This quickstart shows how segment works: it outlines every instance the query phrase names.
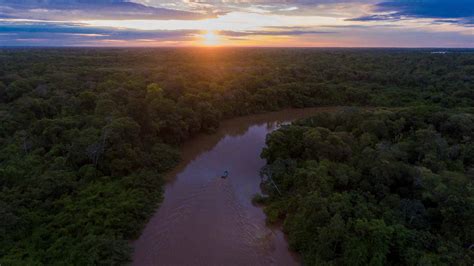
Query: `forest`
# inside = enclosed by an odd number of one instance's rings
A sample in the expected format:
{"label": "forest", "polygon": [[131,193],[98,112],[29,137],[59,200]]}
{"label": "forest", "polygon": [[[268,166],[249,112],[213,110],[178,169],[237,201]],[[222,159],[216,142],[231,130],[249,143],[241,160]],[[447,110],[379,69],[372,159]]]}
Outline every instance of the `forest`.
{"label": "forest", "polygon": [[366,111],[351,108],[335,114],[321,114],[285,127],[270,135],[262,155],[269,162],[263,171],[272,178],[282,192],[270,191],[270,197],[257,199],[265,204],[269,222],[283,221],[284,229],[288,234],[291,247],[303,254],[305,265],[471,265],[474,260],[472,245],[474,233],[474,112],[452,111],[437,107],[411,107],[395,111],[389,110]]}
{"label": "forest", "polygon": [[159,49],[65,48],[0,49],[0,265],[97,265],[124,264],[130,261],[130,241],[136,238],[162,198],[163,175],[180,161],[179,145],[198,133],[215,131],[222,119],[282,109],[324,106],[357,106],[366,112],[350,108],[342,114],[315,117],[281,129],[268,137],[268,147],[262,152],[275,181],[283,190],[281,196],[270,189],[268,198],[263,199],[269,222],[283,221],[292,248],[303,254],[305,265],[340,265],[349,261],[362,265],[404,264],[417,265],[459,264],[472,265],[474,149],[473,139],[474,73],[474,54],[468,50],[454,50],[446,54],[433,54],[427,49],[361,49],[165,48]]}

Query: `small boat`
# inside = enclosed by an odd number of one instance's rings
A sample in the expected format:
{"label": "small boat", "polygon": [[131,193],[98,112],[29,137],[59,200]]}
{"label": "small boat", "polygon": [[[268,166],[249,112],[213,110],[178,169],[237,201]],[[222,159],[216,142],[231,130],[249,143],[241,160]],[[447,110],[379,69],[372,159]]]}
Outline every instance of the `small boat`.
{"label": "small boat", "polygon": [[229,173],[227,170],[223,172],[225,173],[220,177],[224,179],[228,177]]}

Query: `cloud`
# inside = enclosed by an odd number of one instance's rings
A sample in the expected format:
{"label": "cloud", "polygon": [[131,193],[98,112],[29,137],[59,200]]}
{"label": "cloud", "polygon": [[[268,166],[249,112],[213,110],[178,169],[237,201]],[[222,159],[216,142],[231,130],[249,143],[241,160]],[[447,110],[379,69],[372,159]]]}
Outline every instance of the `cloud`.
{"label": "cloud", "polygon": [[77,20],[100,19],[156,19],[165,20],[170,19],[191,20],[215,17],[215,15],[211,14],[148,6],[123,0],[97,0],[99,1],[86,0],[0,0],[0,18],[40,20],[68,21]]}
{"label": "cloud", "polygon": [[474,16],[474,5],[472,0],[423,0],[417,1],[397,0],[395,1],[388,1],[377,4],[377,11],[382,12],[395,12],[400,15],[405,16],[424,18],[461,18]]}
{"label": "cloud", "polygon": [[[240,41],[247,44],[254,42],[258,45],[283,45],[368,46],[414,46],[418,45],[472,46],[472,32],[470,27],[474,27],[474,0],[175,0],[0,0],[0,46],[36,45],[49,46],[141,45],[161,43],[190,45],[199,43],[201,31],[218,31],[225,43],[231,45]],[[408,19],[412,21],[399,22]]]}
{"label": "cloud", "polygon": [[96,45],[106,42],[112,41],[125,43],[131,41],[135,42],[146,41],[177,41],[184,42],[194,40],[195,36],[199,32],[194,30],[176,30],[172,31],[164,30],[145,31],[110,28],[84,27],[83,25],[74,23],[54,23],[50,22],[32,23],[22,23],[0,22],[0,42],[3,46],[36,45],[43,43],[46,45],[57,46],[73,46]]}
{"label": "cloud", "polygon": [[359,21],[363,22],[370,21],[397,21],[402,19],[402,17],[400,15],[396,14],[377,14],[373,15],[370,15],[358,17],[356,18],[346,19],[346,21]]}
{"label": "cloud", "polygon": [[[173,44],[187,45],[191,45],[197,41],[202,33],[202,30],[142,30],[106,27],[97,27],[85,26],[81,23],[59,22],[16,22],[0,21],[0,42],[2,46],[125,46],[136,45],[140,46],[157,45],[169,45]],[[257,36],[288,36],[290,37],[324,35],[335,34],[334,31],[315,30],[308,27],[268,27],[261,30],[247,31],[219,31],[218,34],[227,40],[238,41],[248,41]]]}
{"label": "cloud", "polygon": [[349,21],[369,21],[392,20],[414,19],[425,18],[437,19],[437,21],[443,21],[458,24],[472,24],[474,20],[474,3],[470,0],[420,0],[416,1],[400,0],[393,0],[379,3],[374,6],[374,10],[375,14],[349,19]]}
{"label": "cloud", "polygon": [[280,30],[276,31],[274,30],[270,31],[266,30],[258,31],[221,31],[220,30],[219,35],[234,37],[258,36],[290,36],[309,35],[330,34],[334,34],[338,32],[328,31],[305,30],[301,29],[290,29],[294,27],[289,27],[289,29],[285,29],[281,27],[278,28],[283,29],[285,30]]}
{"label": "cloud", "polygon": [[359,4],[374,4],[381,1],[379,0],[184,0],[180,1],[158,0],[133,0],[133,2],[159,7],[170,7],[184,10],[201,11],[219,13],[225,13],[237,11],[245,12],[268,13],[274,14],[297,15],[333,14],[334,12],[333,8],[341,5],[352,6]]}

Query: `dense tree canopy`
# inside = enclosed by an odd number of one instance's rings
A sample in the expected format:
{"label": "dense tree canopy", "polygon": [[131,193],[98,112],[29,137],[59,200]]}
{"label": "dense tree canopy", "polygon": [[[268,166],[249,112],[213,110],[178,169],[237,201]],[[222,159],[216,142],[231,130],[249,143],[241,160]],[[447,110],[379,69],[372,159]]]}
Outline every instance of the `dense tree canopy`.
{"label": "dense tree canopy", "polygon": [[290,245],[303,254],[306,265],[471,265],[474,261],[474,181],[474,113],[449,111],[436,108],[410,108],[397,111],[361,111],[352,109],[336,114],[323,114],[282,128],[269,136],[262,155],[269,163],[264,170],[271,176],[283,195],[279,195],[269,183],[270,196],[263,199],[270,223],[283,218],[285,231],[289,234]]}
{"label": "dense tree canopy", "polygon": [[[161,176],[179,160],[178,145],[198,132],[213,132],[223,118],[285,108],[334,105],[380,106],[434,105],[446,108],[474,106],[474,55],[460,50],[447,54],[430,54],[428,50],[341,50],[281,49],[0,49],[0,265],[27,264],[31,265],[72,264],[81,265],[123,263],[129,259],[128,241],[136,236],[160,200]],[[389,139],[394,129],[405,131],[409,118],[405,121],[373,119],[361,124],[363,133],[356,139],[370,147],[361,157],[380,166],[369,170],[381,182],[364,183],[364,188],[376,193],[394,192],[387,182],[395,182],[393,188],[410,181],[419,171],[439,193],[428,195],[429,203],[418,196],[412,202],[404,193],[413,193],[411,189],[399,188],[400,197],[386,199],[389,206],[406,199],[407,213],[420,209],[427,213],[441,201],[447,208],[433,213],[436,231],[453,230],[453,238],[442,242],[451,257],[460,260],[459,246],[467,243],[468,233],[462,224],[444,223],[444,216],[455,222],[468,214],[470,197],[447,196],[454,189],[446,185],[452,182],[459,190],[456,195],[462,195],[468,188],[463,172],[472,164],[474,150],[466,133],[472,130],[472,117],[467,114],[448,115],[441,112],[428,123],[440,123],[438,127],[420,127],[416,134],[400,137],[404,141],[397,146],[396,155],[403,157],[390,167],[400,167],[401,172],[387,170],[377,158],[379,153],[393,147],[385,142],[376,147],[377,140]],[[268,150],[266,155],[272,162],[304,144],[309,167],[315,168],[304,175],[313,174],[326,164],[339,163],[343,168],[334,168],[342,182],[352,182],[353,178],[362,178],[358,166],[347,164],[356,155],[353,132],[318,127],[309,130],[300,129],[306,142],[291,147]],[[398,224],[382,220],[379,214],[367,217],[373,208],[366,204],[359,219],[349,225],[367,238],[367,245],[351,252],[363,253],[368,249],[379,248],[386,253],[383,243],[394,238],[394,226]],[[314,242],[299,240],[315,235],[296,237],[289,229],[293,246],[306,253],[312,250]],[[327,199],[314,194],[308,202],[316,211],[304,215],[319,216],[316,205]],[[346,215],[330,217],[335,226],[349,227]],[[334,255],[319,248],[327,260],[339,258],[342,251],[337,241]],[[327,180],[316,181],[329,188],[325,193],[332,193],[335,184],[328,173]],[[409,222],[420,226],[428,223],[424,215]],[[288,228],[297,228],[297,220],[288,222]],[[340,194],[340,202],[351,199],[347,194]],[[424,167],[417,170],[410,166],[416,162]],[[445,237],[426,234],[426,243],[430,242],[430,237]],[[295,158],[300,155],[297,149],[290,157]],[[300,230],[312,230],[306,224]],[[458,208],[466,208],[464,215]],[[467,201],[460,207],[456,203]],[[400,241],[408,241],[400,235]]]}

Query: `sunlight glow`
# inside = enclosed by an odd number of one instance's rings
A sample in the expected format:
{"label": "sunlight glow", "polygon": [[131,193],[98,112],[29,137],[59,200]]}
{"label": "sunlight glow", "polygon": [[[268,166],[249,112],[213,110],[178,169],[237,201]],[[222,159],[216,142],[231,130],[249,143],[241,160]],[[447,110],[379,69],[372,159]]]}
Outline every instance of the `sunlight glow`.
{"label": "sunlight glow", "polygon": [[[434,22],[434,19],[415,18],[386,22],[381,26],[379,21],[352,21],[347,19],[364,15],[360,9],[352,10],[348,14],[341,11],[336,12],[334,16],[312,15],[291,15],[244,12],[231,12],[212,18],[197,20],[158,20],[154,19],[132,20],[84,20],[76,22],[81,25],[93,28],[97,27],[124,30],[153,31],[184,31],[178,40],[179,45],[206,46],[293,46],[304,47],[309,46],[330,47],[350,46],[348,47],[368,46],[367,39],[371,39],[375,46],[399,46],[400,38],[397,34],[402,27],[412,43],[408,44],[405,40],[404,46],[416,46],[421,43],[419,35],[424,32],[428,33],[453,34],[460,36],[473,36],[474,30],[458,24]],[[164,39],[144,43],[148,45],[152,44],[157,46],[164,45]],[[301,34],[300,31],[314,31],[314,34]],[[324,32],[333,32],[325,35]],[[362,34],[366,38],[360,38]]]}
{"label": "sunlight glow", "polygon": [[208,31],[202,35],[201,36],[203,45],[210,46],[215,46],[221,44],[220,37],[216,32],[212,31]]}
{"label": "sunlight glow", "polygon": [[192,30],[223,31],[244,31],[263,30],[269,27],[304,27],[322,25],[348,25],[352,24],[341,18],[335,18],[316,16],[293,16],[273,15],[239,12],[233,12],[214,18],[199,20],[89,20],[79,21],[80,24],[96,27],[109,27],[121,29],[152,30]]}

